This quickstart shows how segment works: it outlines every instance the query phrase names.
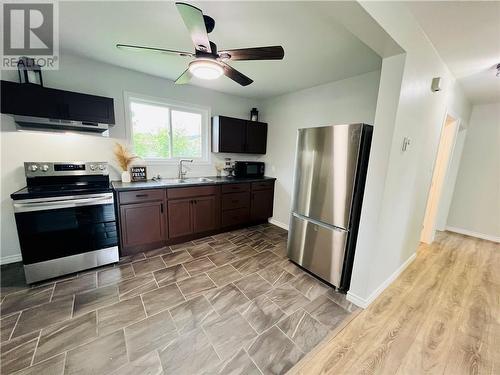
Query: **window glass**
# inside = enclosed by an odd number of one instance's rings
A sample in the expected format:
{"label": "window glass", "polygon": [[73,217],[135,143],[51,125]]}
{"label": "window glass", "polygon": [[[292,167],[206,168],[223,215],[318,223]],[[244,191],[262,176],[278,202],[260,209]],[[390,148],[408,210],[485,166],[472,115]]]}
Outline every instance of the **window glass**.
{"label": "window glass", "polygon": [[134,102],[130,103],[134,153],[143,158],[170,158],[170,135],[168,121],[169,123],[169,109],[166,107]]}
{"label": "window glass", "polygon": [[173,153],[173,157],[190,157],[197,158],[202,156],[202,118],[201,114],[175,110],[172,110],[171,114],[172,124]]}
{"label": "window glass", "polygon": [[133,149],[138,156],[145,159],[161,160],[177,160],[181,158],[208,160],[208,145],[207,141],[208,133],[208,113],[204,110],[195,108],[191,111],[190,107],[169,104],[140,98],[129,98],[129,104]]}

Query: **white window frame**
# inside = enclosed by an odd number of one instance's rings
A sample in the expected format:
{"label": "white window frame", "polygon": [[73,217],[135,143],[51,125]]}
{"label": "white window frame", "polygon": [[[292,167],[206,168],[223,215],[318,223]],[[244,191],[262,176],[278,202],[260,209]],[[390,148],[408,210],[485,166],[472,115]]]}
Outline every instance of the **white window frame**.
{"label": "white window frame", "polygon": [[[124,105],[126,125],[126,133],[127,139],[133,150],[133,130],[130,106],[132,102],[138,102],[148,104],[164,106],[169,108],[169,124],[170,130],[172,125],[171,120],[171,110],[177,110],[201,114],[201,142],[202,150],[201,157],[195,158],[188,157],[156,158],[143,158],[147,164],[174,165],[178,164],[179,160],[187,158],[193,159],[193,163],[200,165],[209,165],[211,161],[210,144],[210,115],[211,111],[209,107],[202,106],[173,100],[165,98],[156,97],[124,91]],[[173,140],[170,136],[170,148],[172,151],[172,144]]]}

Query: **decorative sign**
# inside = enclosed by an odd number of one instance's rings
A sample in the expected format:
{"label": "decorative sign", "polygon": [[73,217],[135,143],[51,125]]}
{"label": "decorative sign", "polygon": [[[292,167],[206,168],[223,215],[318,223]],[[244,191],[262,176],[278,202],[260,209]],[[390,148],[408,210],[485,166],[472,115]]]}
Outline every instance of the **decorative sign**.
{"label": "decorative sign", "polygon": [[146,166],[132,166],[130,169],[131,177],[131,181],[136,182],[142,181],[146,181],[147,179],[147,170]]}

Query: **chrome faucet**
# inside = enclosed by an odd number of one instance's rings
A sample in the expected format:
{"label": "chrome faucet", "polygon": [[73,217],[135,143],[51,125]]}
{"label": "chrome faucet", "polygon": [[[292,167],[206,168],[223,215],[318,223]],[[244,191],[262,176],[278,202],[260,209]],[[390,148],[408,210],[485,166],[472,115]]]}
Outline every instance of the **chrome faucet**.
{"label": "chrome faucet", "polygon": [[184,171],[183,168],[183,162],[188,162],[192,163],[194,161],[191,159],[181,159],[179,162],[178,179],[181,180],[185,178],[187,171]]}

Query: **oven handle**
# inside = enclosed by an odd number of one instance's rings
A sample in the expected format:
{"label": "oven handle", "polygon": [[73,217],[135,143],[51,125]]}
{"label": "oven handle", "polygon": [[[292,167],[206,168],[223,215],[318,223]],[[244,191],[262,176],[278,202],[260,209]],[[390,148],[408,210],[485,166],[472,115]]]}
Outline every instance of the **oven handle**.
{"label": "oven handle", "polygon": [[57,201],[57,200],[42,202],[28,202],[24,203],[20,202],[14,202],[14,213],[40,211],[57,209],[79,207],[84,206],[113,204],[114,202],[113,196],[110,194],[108,195],[88,198],[74,199],[61,200]]}

